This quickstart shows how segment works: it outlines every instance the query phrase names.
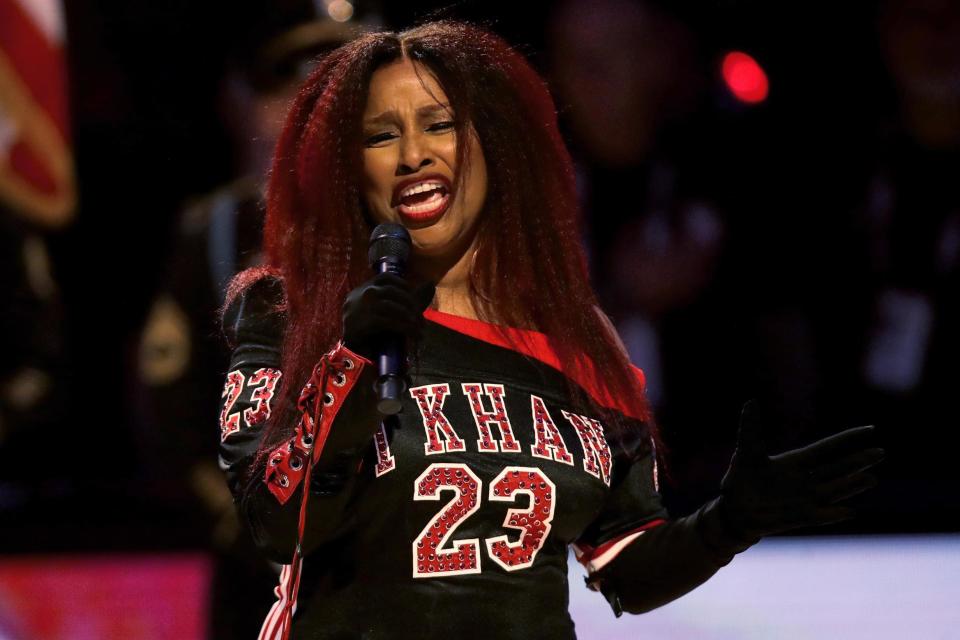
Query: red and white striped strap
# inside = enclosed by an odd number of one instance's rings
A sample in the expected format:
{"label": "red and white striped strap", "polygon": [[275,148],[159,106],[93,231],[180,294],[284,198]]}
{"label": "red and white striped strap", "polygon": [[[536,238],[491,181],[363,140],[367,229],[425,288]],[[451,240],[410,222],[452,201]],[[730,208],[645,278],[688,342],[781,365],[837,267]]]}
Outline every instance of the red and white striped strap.
{"label": "red and white striped strap", "polygon": [[298,535],[292,562],[282,567],[279,583],[274,592],[277,599],[267,616],[257,640],[288,640],[291,631],[292,617],[295,612],[303,560],[302,548],[312,467],[321,454],[333,421],[345,399],[356,383],[363,368],[371,362],[349,350],[341,343],[322,357],[302,391],[298,402],[301,418],[291,439],[270,453],[264,478],[268,488],[281,504],[285,504],[300,483],[304,484],[299,512]]}
{"label": "red and white striped strap", "polygon": [[[279,584],[274,589],[274,594],[277,600],[273,605],[265,619],[258,637],[261,640],[274,640],[285,637],[282,627],[287,621],[285,614],[292,574],[292,565],[282,565]],[[292,614],[296,611],[295,595],[292,607]]]}

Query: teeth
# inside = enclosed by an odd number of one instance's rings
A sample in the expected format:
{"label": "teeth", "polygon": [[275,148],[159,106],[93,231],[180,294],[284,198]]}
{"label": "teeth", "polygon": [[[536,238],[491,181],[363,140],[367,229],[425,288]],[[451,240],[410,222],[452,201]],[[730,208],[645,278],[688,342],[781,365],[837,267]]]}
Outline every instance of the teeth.
{"label": "teeth", "polygon": [[431,181],[429,182],[423,182],[404,190],[400,195],[400,197],[404,197],[443,187],[442,183],[438,181]]}
{"label": "teeth", "polygon": [[448,197],[438,192],[436,192],[426,201],[417,205],[401,205],[403,210],[409,213],[418,213],[434,209],[441,200]]}

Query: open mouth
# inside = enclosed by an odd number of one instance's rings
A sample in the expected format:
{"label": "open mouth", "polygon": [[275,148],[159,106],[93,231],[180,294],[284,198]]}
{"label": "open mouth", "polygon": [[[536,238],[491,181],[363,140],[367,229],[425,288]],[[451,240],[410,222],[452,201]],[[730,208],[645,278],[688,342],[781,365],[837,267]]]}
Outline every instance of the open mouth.
{"label": "open mouth", "polygon": [[422,221],[441,216],[448,206],[450,201],[450,191],[448,185],[439,180],[428,179],[410,186],[403,190],[400,195],[397,207],[400,214],[414,221]]}

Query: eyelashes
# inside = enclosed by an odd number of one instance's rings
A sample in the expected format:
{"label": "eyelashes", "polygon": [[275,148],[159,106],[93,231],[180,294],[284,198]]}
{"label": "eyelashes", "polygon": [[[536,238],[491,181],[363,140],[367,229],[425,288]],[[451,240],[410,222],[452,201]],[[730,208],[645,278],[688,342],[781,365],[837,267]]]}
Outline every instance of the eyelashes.
{"label": "eyelashes", "polygon": [[394,134],[390,133],[382,133],[370,137],[365,140],[365,146],[373,146],[378,143],[383,142],[392,138]]}
{"label": "eyelashes", "polygon": [[[364,142],[365,146],[370,147],[388,141],[397,137],[397,134],[393,132],[384,132],[367,137]],[[455,123],[452,121],[442,121],[429,125],[425,130],[429,132],[438,132],[443,133],[455,129]]]}

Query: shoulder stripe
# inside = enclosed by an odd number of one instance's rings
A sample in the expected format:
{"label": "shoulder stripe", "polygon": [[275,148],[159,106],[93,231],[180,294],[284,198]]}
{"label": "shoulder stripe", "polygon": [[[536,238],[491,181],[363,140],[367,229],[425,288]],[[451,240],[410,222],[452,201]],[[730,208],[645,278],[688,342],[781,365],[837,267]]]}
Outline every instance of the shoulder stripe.
{"label": "shoulder stripe", "polygon": [[[618,410],[626,416],[636,419],[643,419],[632,405],[621,398],[612,396],[598,381],[602,378],[591,361],[587,361],[585,368],[566,371],[562,369],[559,357],[551,346],[547,335],[536,331],[500,326],[431,309],[427,309],[423,314],[425,318],[452,330],[491,344],[514,351],[533,358],[561,372],[579,385],[601,406]],[[641,369],[631,365],[641,389],[645,389],[645,377]]]}

